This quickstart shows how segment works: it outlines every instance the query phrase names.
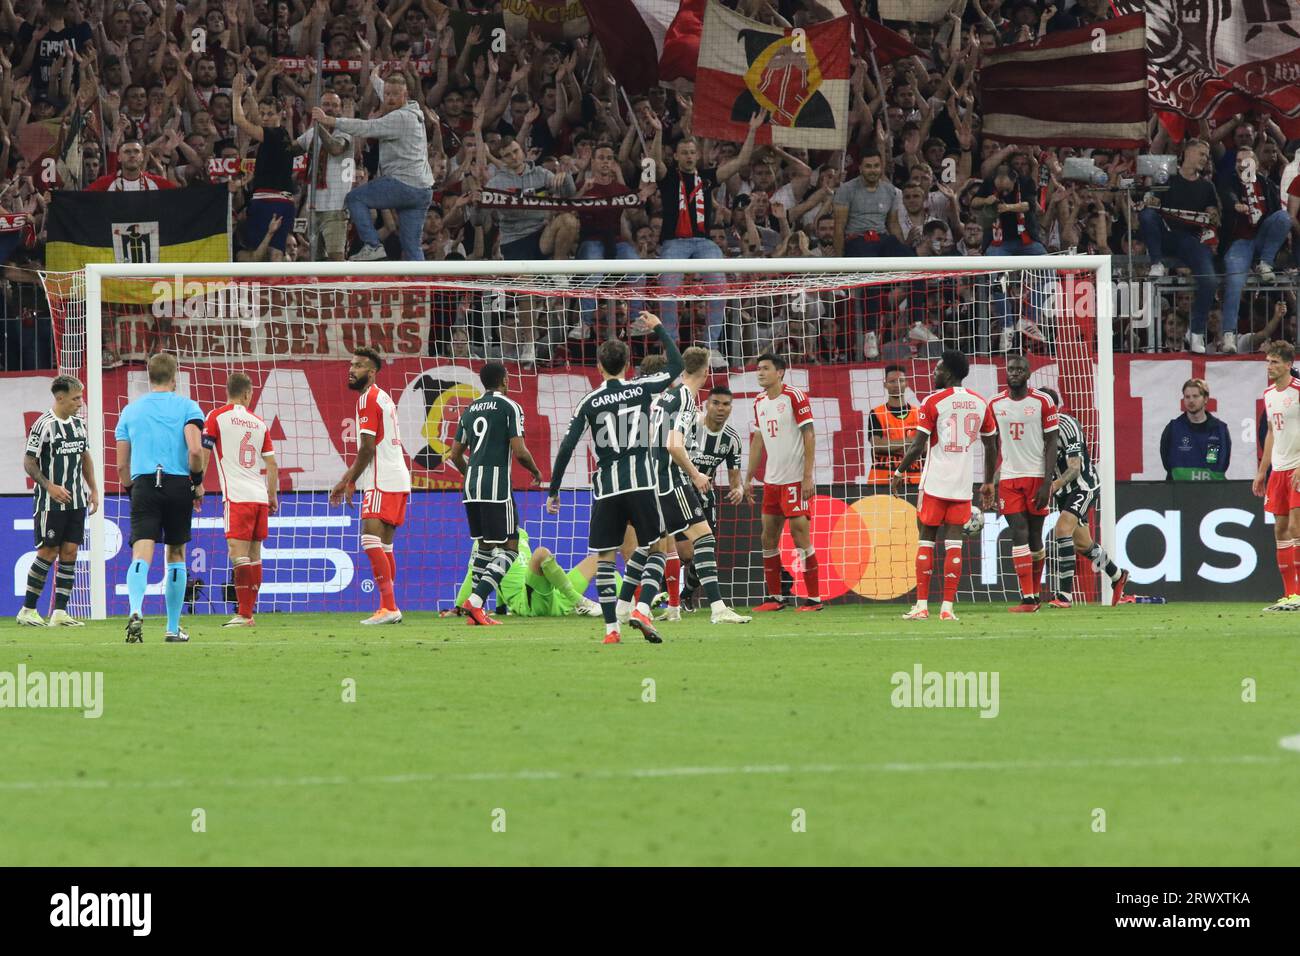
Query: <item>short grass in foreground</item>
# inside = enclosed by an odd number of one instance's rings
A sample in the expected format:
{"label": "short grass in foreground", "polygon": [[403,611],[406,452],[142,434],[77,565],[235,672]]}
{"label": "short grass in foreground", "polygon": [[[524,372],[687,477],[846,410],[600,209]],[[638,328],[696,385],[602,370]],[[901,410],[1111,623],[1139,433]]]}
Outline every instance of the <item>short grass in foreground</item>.
{"label": "short grass in foreground", "polygon": [[[123,645],[121,621],[50,632],[8,625],[0,634],[0,671],[104,671],[105,707],[97,721],[66,710],[0,710],[0,864],[1300,864],[1295,794],[1300,791],[1300,753],[1279,747],[1280,738],[1300,734],[1300,615],[1268,614],[1246,605],[1178,605],[1007,615],[1003,606],[963,607],[960,625],[900,622],[901,606],[763,615],[747,627],[711,627],[701,614],[665,628],[666,643],[651,647],[632,633],[621,646],[601,647],[599,621],[518,619],[489,630],[413,613],[401,627],[368,630],[344,615],[263,615],[256,630],[221,630],[220,619],[191,619],[191,645],[164,645],[156,617],[142,646]],[[1000,713],[984,720],[973,710],[892,707],[891,675],[919,664],[927,671],[998,671]],[[355,680],[356,703],[342,701],[344,679]],[[1246,678],[1255,681],[1257,703],[1242,702]],[[204,810],[206,833],[192,830],[195,809]],[[1105,832],[1093,832],[1096,809],[1105,812]],[[806,831],[791,828],[801,809]]]}

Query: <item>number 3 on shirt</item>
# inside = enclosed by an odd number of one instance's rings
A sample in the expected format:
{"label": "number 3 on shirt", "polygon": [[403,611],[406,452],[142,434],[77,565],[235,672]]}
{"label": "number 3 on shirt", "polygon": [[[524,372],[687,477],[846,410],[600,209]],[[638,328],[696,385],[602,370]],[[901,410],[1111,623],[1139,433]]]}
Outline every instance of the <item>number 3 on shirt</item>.
{"label": "number 3 on shirt", "polygon": [[[979,432],[982,419],[980,415],[972,412],[960,417],[956,412],[944,419],[940,429],[943,440],[943,451],[950,453],[960,453],[979,438]],[[958,443],[959,434],[958,417],[962,418],[960,430],[964,432],[967,439],[966,447]]]}

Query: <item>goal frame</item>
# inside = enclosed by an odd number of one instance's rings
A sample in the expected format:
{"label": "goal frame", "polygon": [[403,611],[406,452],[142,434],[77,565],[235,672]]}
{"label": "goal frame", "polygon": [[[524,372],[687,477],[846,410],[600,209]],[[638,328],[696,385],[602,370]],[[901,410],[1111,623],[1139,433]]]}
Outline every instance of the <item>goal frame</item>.
{"label": "goal frame", "polygon": [[[1095,274],[1096,370],[1099,464],[1102,500],[1100,540],[1107,553],[1115,554],[1116,508],[1112,267],[1110,257],[1093,255],[1046,255],[1042,256],[1002,256],[874,258],[826,257],[710,259],[483,261],[239,263],[233,262],[180,263],[86,264],[84,275],[85,311],[85,374],[88,380],[94,369],[100,380],[93,386],[87,381],[87,424],[91,453],[102,466],[106,461],[103,382],[103,280],[166,275],[273,279],[279,277],[463,277],[643,274],[694,274],[723,272],[733,274],[796,273],[876,274],[918,272],[982,272],[1083,270]],[[91,618],[100,621],[107,618],[106,541],[105,507],[88,516]],[[1108,600],[1111,583],[1101,574],[1101,597]]]}

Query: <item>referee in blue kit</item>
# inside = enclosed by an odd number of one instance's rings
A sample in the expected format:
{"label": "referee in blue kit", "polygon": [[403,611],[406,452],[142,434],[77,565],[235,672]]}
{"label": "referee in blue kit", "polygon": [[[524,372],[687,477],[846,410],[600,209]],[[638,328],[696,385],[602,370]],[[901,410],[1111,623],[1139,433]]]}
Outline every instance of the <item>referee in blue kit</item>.
{"label": "referee in blue kit", "polygon": [[131,493],[130,521],[132,560],[126,578],[131,613],[126,629],[126,643],[140,643],[143,639],[143,602],[156,542],[163,541],[166,546],[165,596],[167,612],[166,642],[188,642],[188,634],[179,626],[187,584],[185,545],[190,541],[192,515],[200,510],[203,488],[201,433],[205,419],[197,403],[176,393],[177,360],[173,355],[162,353],[152,356],[148,363],[150,392],[132,402],[121,412],[115,432],[120,484]]}

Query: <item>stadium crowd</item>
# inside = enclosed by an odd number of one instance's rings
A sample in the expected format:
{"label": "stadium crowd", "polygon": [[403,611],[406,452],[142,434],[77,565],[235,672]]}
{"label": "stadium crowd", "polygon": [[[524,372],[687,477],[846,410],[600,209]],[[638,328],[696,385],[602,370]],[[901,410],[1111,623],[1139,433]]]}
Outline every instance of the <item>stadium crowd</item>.
{"label": "stadium crowd", "polygon": [[[1143,281],[1120,299],[1115,344],[1125,350],[1257,351],[1270,337],[1295,337],[1300,191],[1298,146],[1267,116],[1245,115],[1176,143],[1153,117],[1148,153],[1177,155],[1180,177],[1159,198],[1163,209],[1216,207],[1217,251],[1199,240],[1205,226],[1159,215],[1141,190],[1119,188],[1136,174],[1137,151],[1008,145],[983,136],[977,77],[982,57],[997,47],[1108,18],[1107,0],[959,0],[943,23],[889,23],[923,53],[879,66],[854,57],[847,150],[827,152],[693,139],[693,95],[660,87],[630,98],[618,87],[594,35],[558,41],[473,27],[458,37],[452,17],[499,14],[499,3],[470,0],[0,0],[0,214],[7,218],[4,311],[5,369],[49,367],[48,320],[35,273],[43,264],[44,216],[53,189],[160,190],[224,181],[233,196],[236,261],[351,259],[617,259],[1010,254],[1074,251],[1112,255],[1118,275]],[[935,355],[951,320],[1008,347],[1012,333],[1038,338],[1032,290],[1023,309],[1007,307],[1011,294],[959,280],[898,283],[864,298],[772,311],[765,323],[732,304],[727,314],[664,315],[681,338],[708,343],[734,365],[777,343],[796,360],[851,361]],[[516,359],[592,346],[598,315],[587,299],[514,335]],[[552,197],[611,197],[637,192],[635,206],[577,210],[487,208],[482,191],[541,191]],[[754,19],[797,26],[832,17],[839,4],[805,0],[728,0]],[[1088,156],[1107,180],[1101,188],[1068,179],[1064,161]],[[452,328],[439,342],[454,351],[482,346],[473,333]],[[756,328],[745,341],[722,340],[722,327]],[[308,184],[307,163],[319,135],[317,182]],[[1257,171],[1257,188],[1242,181],[1246,165]],[[316,76],[318,47],[328,67]]]}

